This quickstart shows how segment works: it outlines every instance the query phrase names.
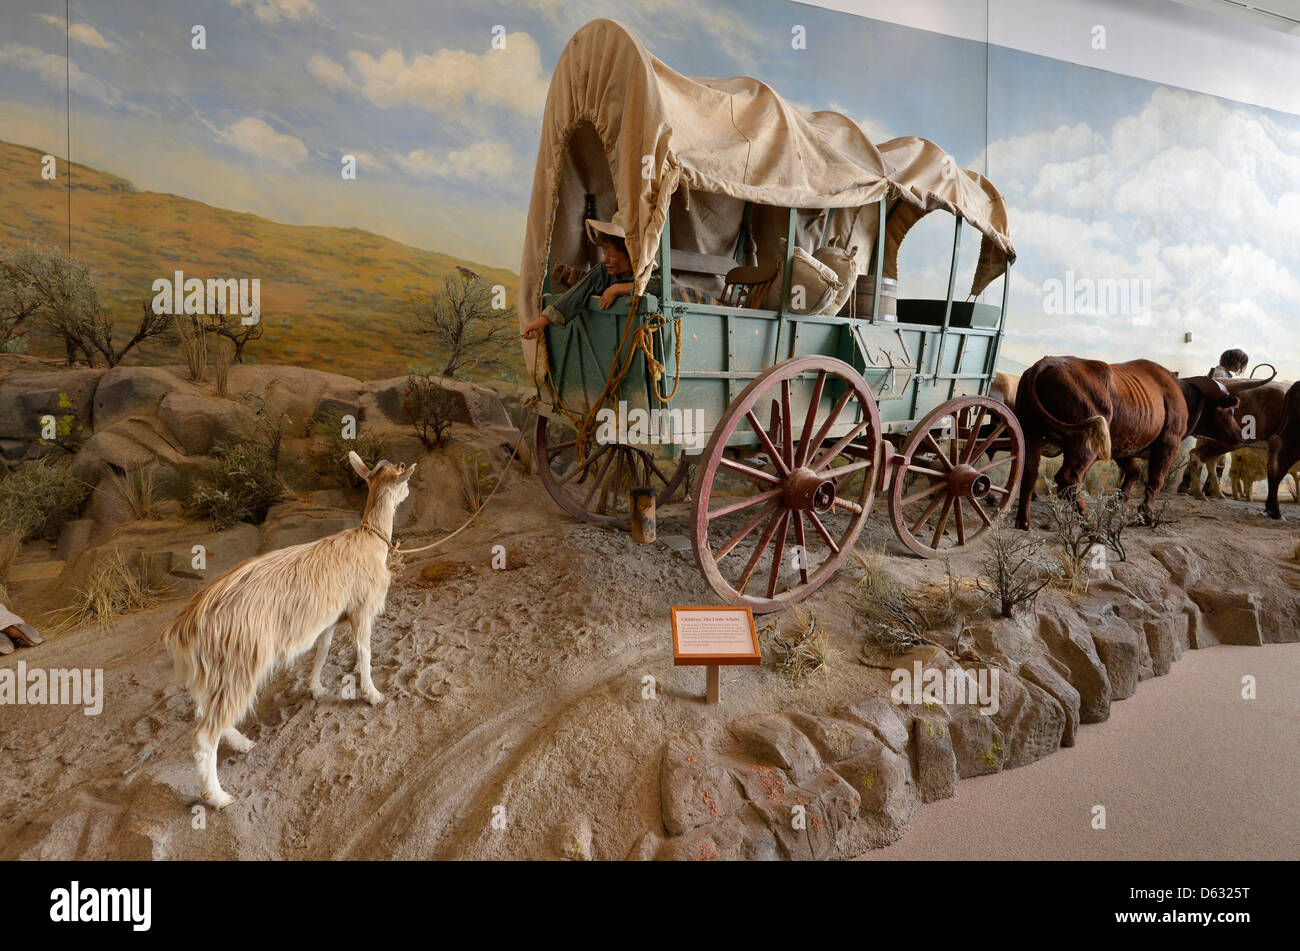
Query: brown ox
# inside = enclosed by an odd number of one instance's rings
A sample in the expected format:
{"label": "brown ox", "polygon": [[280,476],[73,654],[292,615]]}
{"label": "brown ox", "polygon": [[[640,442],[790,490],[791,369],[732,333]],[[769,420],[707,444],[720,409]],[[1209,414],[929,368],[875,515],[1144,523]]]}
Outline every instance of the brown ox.
{"label": "brown ox", "polygon": [[1290,387],[1285,397],[1283,422],[1278,431],[1273,434],[1269,441],[1268,488],[1266,511],[1271,518],[1282,519],[1278,498],[1278,488],[1287,473],[1300,459],[1300,381]]}
{"label": "brown ox", "polygon": [[1073,357],[1045,357],[1029,368],[1021,378],[1016,398],[1016,413],[1025,435],[1026,455],[1017,525],[1028,529],[1030,505],[1044,443],[1062,446],[1065,458],[1055,480],[1061,495],[1072,496],[1093,462],[1113,458],[1125,475],[1121,490],[1126,496],[1141,474],[1139,458],[1148,460],[1147,487],[1138,513],[1149,523],[1152,503],[1161,489],[1183,439],[1190,433],[1229,443],[1240,441],[1240,427],[1230,411],[1238,402],[1218,381],[1205,377],[1178,378],[1156,363],[1142,359],[1116,365]]}
{"label": "brown ox", "polygon": [[[1289,382],[1276,381],[1271,377],[1262,379],[1222,380],[1229,393],[1238,397],[1239,403],[1233,413],[1241,425],[1244,443],[1258,442],[1265,443],[1282,427],[1285,415],[1284,403]],[[1218,479],[1214,474],[1219,458],[1240,446],[1212,440],[1199,440],[1189,462],[1191,469],[1191,495],[1196,498],[1204,498],[1202,491],[1202,465],[1209,470],[1208,491],[1211,498],[1222,498],[1222,493]]]}
{"label": "brown ox", "polygon": [[986,395],[1003,403],[1014,411],[1016,394],[1021,377],[1001,371],[997,371]]}

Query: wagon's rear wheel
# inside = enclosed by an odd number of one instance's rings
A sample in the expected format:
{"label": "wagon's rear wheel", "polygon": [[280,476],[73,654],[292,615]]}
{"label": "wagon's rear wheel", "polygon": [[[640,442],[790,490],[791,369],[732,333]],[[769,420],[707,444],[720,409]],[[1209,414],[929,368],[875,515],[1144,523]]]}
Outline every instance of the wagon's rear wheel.
{"label": "wagon's rear wheel", "polygon": [[[692,507],[692,534],[698,565],[713,590],[727,601],[747,605],[757,612],[775,611],[804,598],[826,582],[848,555],[870,511],[878,478],[882,446],[879,413],[868,385],[850,365],[829,357],[804,355],[770,368],[749,384],[723,414],[700,461]],[[754,454],[740,461],[727,449],[734,436],[739,443],[756,443]]]}
{"label": "wagon's rear wheel", "polygon": [[679,487],[687,468],[683,457],[675,468],[646,449],[616,444],[594,445],[582,462],[577,459],[575,431],[566,420],[537,415],[534,433],[535,457],[539,478],[546,490],[563,510],[580,520],[607,525],[630,526],[630,488],[647,485],[657,490],[657,504],[665,504]]}
{"label": "wagon's rear wheel", "polygon": [[963,552],[1014,502],[1024,463],[1024,438],[1014,414],[998,400],[968,395],[941,405],[916,426],[899,454],[909,462],[896,470],[890,490],[890,514],[897,536],[914,553],[929,558]]}

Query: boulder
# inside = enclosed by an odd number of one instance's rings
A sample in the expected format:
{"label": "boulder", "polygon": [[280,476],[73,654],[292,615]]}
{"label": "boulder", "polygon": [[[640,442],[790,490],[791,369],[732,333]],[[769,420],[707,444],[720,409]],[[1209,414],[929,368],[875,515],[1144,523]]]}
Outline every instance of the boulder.
{"label": "boulder", "polygon": [[[14,369],[0,381],[0,438],[19,441],[30,447],[40,439],[41,417],[48,414],[60,419],[69,415],[75,417],[73,437],[79,441],[90,436],[93,418],[92,403],[96,387],[105,370],[88,368],[39,369],[33,368]],[[77,431],[76,426],[85,427]]]}
{"label": "boulder", "polygon": [[797,783],[823,771],[823,763],[811,740],[796,728],[789,718],[778,715],[767,714],[748,717],[734,721],[728,726],[728,730],[746,752],[760,763],[773,765],[788,772]]}
{"label": "boulder", "polygon": [[162,463],[171,473],[187,467],[187,459],[180,444],[165,430],[156,418],[135,416],[119,420],[95,432],[81,447],[73,460],[73,475],[93,485],[106,475],[108,465],[124,472]]}
{"label": "boulder", "polygon": [[1259,597],[1256,593],[1208,585],[1190,589],[1188,593],[1201,611],[1204,627],[1218,643],[1224,644],[1257,646],[1264,643],[1260,620]]}
{"label": "boulder", "polygon": [[949,730],[960,779],[1001,771],[1008,755],[1001,731],[991,716],[982,715],[973,707],[961,710],[949,720]]}
{"label": "boulder", "polygon": [[341,510],[316,506],[295,501],[277,503],[269,509],[261,528],[262,541],[261,550],[266,552],[316,540],[356,526],[361,516],[355,511]]}
{"label": "boulder", "polygon": [[859,722],[871,729],[875,736],[896,753],[901,753],[908,743],[909,731],[903,712],[885,697],[878,695],[871,695],[849,704],[839,712],[839,716]]}
{"label": "boulder", "polygon": [[155,456],[137,442],[123,435],[110,431],[102,431],[94,434],[83,444],[73,459],[72,473],[75,478],[92,485],[98,482],[106,473],[106,467],[111,466],[122,471],[133,470],[149,464]]}
{"label": "boulder", "polygon": [[835,770],[857,793],[860,799],[860,809],[863,814],[882,812],[897,813],[905,811],[903,801],[907,796],[906,788],[911,781],[911,770],[908,761],[878,741],[873,741],[870,746],[855,756],[836,765]]}
{"label": "boulder", "polygon": [[160,402],[157,416],[187,455],[207,455],[216,441],[237,436],[251,428],[254,417],[252,412],[243,404],[202,395],[197,392],[178,390],[170,393]]}
{"label": "boulder", "polygon": [[1080,694],[1080,723],[1101,722],[1108,718],[1111,693],[1111,687],[1107,670],[1098,656],[1096,646],[1087,628],[1076,614],[1067,609],[1058,611],[1049,610],[1039,615],[1039,635],[1054,658],[1067,668],[1069,682]]}
{"label": "boulder", "polygon": [[1186,589],[1196,584],[1204,574],[1204,566],[1200,556],[1179,543],[1174,542],[1151,547],[1150,553],[1169,572],[1171,579],[1178,587]]}
{"label": "boulder", "polygon": [[99,381],[93,395],[93,426],[98,433],[120,420],[133,416],[154,416],[161,401],[168,393],[188,385],[163,367],[133,366],[127,367],[119,366],[106,371]]}
{"label": "boulder", "polygon": [[1061,708],[1064,718],[1060,746],[1074,746],[1080,718],[1080,706],[1081,702],[1079,693],[1069,682],[1049,661],[1048,657],[1033,657],[1020,666],[1019,675],[1021,679],[1041,689],[1053,697]]}
{"label": "boulder", "polygon": [[846,720],[800,714],[791,714],[792,721],[813,743],[823,760],[829,764],[844,760],[880,743],[873,731],[862,725]]}
{"label": "boulder", "polygon": [[1002,669],[998,672],[997,687],[997,711],[989,716],[1001,732],[1006,753],[1004,768],[1016,768],[1035,761],[1056,751],[1061,746],[1066,722],[1066,715],[1060,703],[1047,691]]}
{"label": "boulder", "polygon": [[[452,414],[454,422],[467,424],[478,428],[511,426],[510,419],[499,397],[489,388],[454,379],[438,378],[438,384],[452,396]],[[402,412],[403,392],[408,382],[408,377],[398,377],[368,384],[368,392],[362,401],[363,411],[373,405],[389,422],[400,425],[409,425]]]}
{"label": "boulder", "polygon": [[65,523],[62,527],[58,541],[57,549],[59,558],[69,564],[73,563],[89,546],[95,522],[91,519],[78,519]]}
{"label": "boulder", "polygon": [[97,544],[110,537],[120,526],[132,523],[135,519],[135,514],[130,504],[115,485],[109,481],[102,481],[92,491],[84,516],[94,524],[90,539],[90,544]]}
{"label": "boulder", "polygon": [[745,769],[734,771],[750,801],[746,807],[759,815],[787,858],[794,860],[831,858],[836,847],[848,833],[860,806],[860,795],[836,772],[828,768],[798,784],[791,782],[782,770],[771,767],[750,766]]}
{"label": "boulder", "polygon": [[1154,675],[1163,676],[1169,673],[1173,662],[1181,652],[1177,647],[1176,629],[1186,624],[1181,614],[1171,615],[1163,615],[1155,619],[1144,621],[1143,630],[1148,653],[1151,659]]}
{"label": "boulder", "polygon": [[777,860],[783,857],[775,837],[761,814],[752,804],[746,803],[736,815],[691,830],[682,835],[668,838],[659,849],[655,859],[675,861],[730,861]]}
{"label": "boulder", "polygon": [[915,769],[916,783],[923,802],[932,802],[955,795],[959,777],[957,762],[946,717],[935,715],[915,717],[912,731],[915,754]]}
{"label": "boulder", "polygon": [[700,747],[675,737],[665,744],[660,774],[661,811],[665,829],[674,836],[730,815],[739,809],[743,802],[737,782],[725,766],[709,761]]}
{"label": "boulder", "polygon": [[1110,697],[1111,701],[1125,699],[1135,693],[1140,679],[1143,663],[1144,636],[1127,624],[1112,619],[1109,623],[1098,623],[1091,632],[1097,655],[1105,667],[1110,685]]}

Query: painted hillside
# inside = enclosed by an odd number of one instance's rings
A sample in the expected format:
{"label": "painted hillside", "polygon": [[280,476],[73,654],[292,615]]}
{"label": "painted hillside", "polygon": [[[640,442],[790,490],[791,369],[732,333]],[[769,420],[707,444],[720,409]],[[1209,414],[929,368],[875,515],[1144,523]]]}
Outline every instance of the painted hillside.
{"label": "painted hillside", "polygon": [[[292,226],[169,194],[136,190],[129,181],[74,162],[71,172],[72,254],[91,268],[106,304],[123,330],[136,320],[153,281],[181,269],[189,277],[260,277],[265,336],[249,346],[248,355],[259,362],[318,367],[360,378],[382,378],[405,372],[412,366],[437,366],[437,356],[403,328],[405,306],[411,294],[436,289],[460,264],[471,268],[489,282],[504,284],[513,300],[517,279],[513,272],[463,261],[448,254],[414,248],[358,228]],[[0,141],[0,247],[37,239],[66,246],[69,199],[66,164],[59,158],[57,180],[41,179],[41,151]],[[176,362],[176,357],[159,344],[131,354],[128,363]],[[56,357],[58,350],[36,341],[31,352]]]}

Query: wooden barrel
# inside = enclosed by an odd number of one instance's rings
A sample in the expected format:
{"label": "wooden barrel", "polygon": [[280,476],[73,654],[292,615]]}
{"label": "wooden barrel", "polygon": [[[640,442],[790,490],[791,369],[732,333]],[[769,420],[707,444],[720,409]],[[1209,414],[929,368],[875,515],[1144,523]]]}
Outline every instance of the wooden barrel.
{"label": "wooden barrel", "polygon": [[[871,318],[874,301],[874,276],[868,274],[857,277],[855,293],[851,295],[845,306],[840,312],[840,316],[855,316],[861,318]],[[882,281],[881,294],[881,320],[897,321],[897,279],[886,278]]]}

